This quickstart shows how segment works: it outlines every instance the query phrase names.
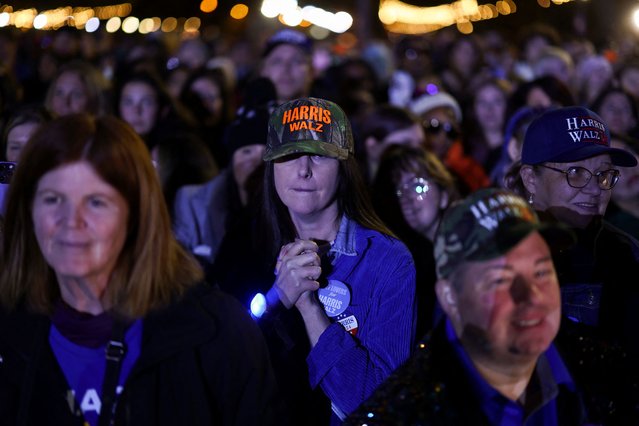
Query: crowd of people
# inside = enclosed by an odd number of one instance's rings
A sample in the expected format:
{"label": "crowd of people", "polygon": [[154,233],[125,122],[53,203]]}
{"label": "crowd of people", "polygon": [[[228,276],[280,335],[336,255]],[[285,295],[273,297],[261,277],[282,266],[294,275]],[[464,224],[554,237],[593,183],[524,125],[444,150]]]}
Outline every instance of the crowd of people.
{"label": "crowd of people", "polygon": [[177,40],[152,35],[117,39],[105,33],[88,34],[66,28],[50,32],[0,31],[0,161],[15,164],[15,174],[3,186],[0,231],[0,410],[8,424],[373,425],[542,425],[639,424],[639,285],[639,53],[622,43],[603,46],[543,24],[531,23],[514,36],[493,30],[465,35],[452,29],[361,44],[345,53],[292,28],[281,29],[256,42],[208,39],[199,33]]}

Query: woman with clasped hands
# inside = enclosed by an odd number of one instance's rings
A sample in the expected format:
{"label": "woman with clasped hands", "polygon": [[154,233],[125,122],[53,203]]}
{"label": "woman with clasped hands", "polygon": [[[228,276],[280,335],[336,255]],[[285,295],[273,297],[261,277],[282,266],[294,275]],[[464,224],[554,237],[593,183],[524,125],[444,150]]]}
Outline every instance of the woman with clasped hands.
{"label": "woman with clasped hands", "polygon": [[3,424],[38,425],[45,424],[76,425],[252,425],[275,424],[276,388],[263,337],[244,309],[236,301],[201,282],[202,273],[197,264],[174,240],[160,185],[145,145],[130,126],[118,119],[80,114],[59,118],[41,127],[28,143],[22,157],[27,167],[17,169],[8,199],[5,232],[1,243],[0,272],[0,410]]}
{"label": "woman with clasped hands", "polygon": [[[279,304],[286,313],[274,321],[276,333],[266,330],[267,335],[284,336],[283,328],[295,329],[295,321],[300,318],[306,335],[296,340],[295,334],[276,350],[271,350],[278,378],[284,384],[293,424],[341,424],[340,419],[357,407],[410,353],[415,329],[415,268],[407,248],[390,233],[375,214],[367,197],[362,177],[353,156],[353,142],[350,125],[342,109],[334,103],[316,98],[301,98],[281,105],[271,115],[267,138],[264,201],[275,263],[275,282],[263,299],[271,318]],[[302,364],[306,371],[293,371],[295,365]],[[258,308],[253,314],[264,315]],[[300,351],[305,343],[311,347]],[[289,315],[296,310],[300,315]]]}

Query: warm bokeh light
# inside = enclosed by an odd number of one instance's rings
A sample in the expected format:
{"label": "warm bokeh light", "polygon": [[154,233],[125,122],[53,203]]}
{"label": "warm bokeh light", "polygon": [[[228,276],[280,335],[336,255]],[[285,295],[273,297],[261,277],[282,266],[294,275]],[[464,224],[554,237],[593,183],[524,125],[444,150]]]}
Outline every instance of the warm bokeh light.
{"label": "warm bokeh light", "polygon": [[37,13],[36,9],[27,9],[23,10],[17,11],[13,14],[14,19],[13,24],[18,28],[31,28],[35,17]]}
{"label": "warm bokeh light", "polygon": [[107,32],[112,33],[113,33],[119,30],[121,26],[121,18],[114,16],[108,20],[105,27]]}
{"label": "warm bokeh light", "polygon": [[201,25],[201,21],[200,18],[196,17],[191,17],[185,21],[183,28],[184,28],[184,31],[189,32],[194,32],[198,31]]}
{"label": "warm bokeh light", "polygon": [[34,18],[33,23],[33,27],[36,29],[41,29],[45,27],[47,23],[47,19],[46,15],[40,14]]}
{"label": "warm bokeh light", "polygon": [[303,18],[302,16],[301,9],[297,8],[295,9],[291,9],[282,14],[282,20],[286,25],[294,27],[298,25],[302,22]]}
{"label": "warm bokeh light", "polygon": [[[188,18],[167,17],[163,20],[158,17],[140,19],[134,16],[130,16],[132,9],[131,2],[112,5],[93,7],[78,7],[66,6],[53,9],[39,11],[34,8],[28,9],[22,9],[14,12],[12,6],[0,4],[0,27],[9,26],[25,29],[34,28],[38,30],[55,30],[67,26],[94,33],[101,25],[103,20],[106,31],[111,33],[121,31],[130,34],[136,32],[146,34],[160,30],[170,32],[199,33],[201,26],[201,19],[195,16]],[[241,19],[247,16],[249,9],[245,4],[238,4],[232,9],[236,19]],[[210,1],[206,0],[202,2],[211,5]],[[284,0],[289,3],[295,0]],[[218,0],[214,0],[215,8]]]}
{"label": "warm bokeh light", "polygon": [[639,30],[639,7],[633,11],[631,15],[632,19],[632,22],[635,30]]}
{"label": "warm bokeh light", "polygon": [[140,22],[138,18],[133,16],[128,16],[130,17],[125,18],[123,22],[122,23],[122,29],[125,33],[130,34],[134,33],[134,32],[138,31],[139,25]]}
{"label": "warm bokeh light", "polygon": [[249,9],[247,5],[243,4],[240,3],[233,6],[230,12],[230,16],[234,19],[239,20],[243,19],[248,15],[249,11]]}
{"label": "warm bokeh light", "polygon": [[465,21],[467,22],[458,22],[457,24],[457,28],[460,33],[465,34],[469,34],[473,32],[473,26],[471,22]]}
{"label": "warm bokeh light", "polygon": [[161,25],[161,28],[162,32],[170,32],[174,31],[177,27],[177,19],[173,17],[169,17],[165,19],[164,19]]}
{"label": "warm bokeh light", "polygon": [[218,5],[218,1],[216,0],[202,0],[201,4],[200,5],[200,10],[205,13],[208,13],[212,12],[216,9]]}
{"label": "warm bokeh light", "polygon": [[94,13],[93,9],[89,8],[75,8],[72,15],[75,23],[76,28],[84,28],[88,20],[94,17]]}
{"label": "warm bokeh light", "polygon": [[146,18],[141,21],[140,22],[139,26],[138,31],[140,34],[147,34],[153,31],[153,25],[154,27],[153,19],[151,18]]}
{"label": "warm bokeh light", "polygon": [[[455,25],[461,33],[467,34],[473,32],[473,22],[496,18],[500,15],[509,15],[518,11],[514,0],[497,0],[494,4],[488,3],[479,5],[477,0],[459,0],[435,6],[417,6],[405,3],[400,0],[381,0],[378,12],[378,17],[388,31],[401,34],[420,34],[435,31],[447,26]],[[540,4],[544,2],[550,5],[550,0],[536,0]],[[562,2],[573,1],[571,0],[555,0]]]}
{"label": "warm bokeh light", "polygon": [[314,6],[309,6],[299,7],[296,0],[263,0],[261,8],[261,13],[268,18],[277,18],[282,23],[289,26],[299,26],[306,27],[313,25],[328,29],[333,32],[340,33],[347,31],[352,26],[353,20],[350,14],[342,11],[335,13],[330,12]]}

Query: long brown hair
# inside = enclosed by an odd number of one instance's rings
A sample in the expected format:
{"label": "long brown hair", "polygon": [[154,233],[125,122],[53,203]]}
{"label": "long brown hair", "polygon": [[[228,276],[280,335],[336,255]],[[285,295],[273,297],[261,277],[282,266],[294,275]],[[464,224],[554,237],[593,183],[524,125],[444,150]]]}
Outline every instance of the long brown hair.
{"label": "long brown hair", "polygon": [[[348,159],[339,161],[338,184],[336,194],[339,216],[344,214],[364,227],[375,230],[388,236],[395,237],[391,230],[383,223],[374,210],[359,167],[353,156],[349,155]],[[282,245],[289,243],[297,237],[297,233],[287,208],[280,199],[275,187],[274,178],[274,160],[266,163],[264,182],[264,196],[262,218],[267,235],[267,239],[271,244],[272,255],[276,256]]]}
{"label": "long brown hair", "polygon": [[24,301],[33,312],[49,313],[60,294],[54,272],[42,255],[33,230],[32,205],[37,186],[43,175],[63,165],[80,161],[88,162],[103,180],[120,192],[128,204],[130,213],[126,241],[109,281],[105,296],[110,301],[116,312],[129,317],[141,317],[151,309],[164,305],[202,278],[202,272],[194,259],[182,249],[173,236],[168,212],[156,172],[152,165],[148,150],[141,139],[128,124],[112,116],[96,117],[86,114],[75,114],[56,119],[41,126],[25,147],[9,189],[3,234],[0,249],[0,304],[11,310]]}

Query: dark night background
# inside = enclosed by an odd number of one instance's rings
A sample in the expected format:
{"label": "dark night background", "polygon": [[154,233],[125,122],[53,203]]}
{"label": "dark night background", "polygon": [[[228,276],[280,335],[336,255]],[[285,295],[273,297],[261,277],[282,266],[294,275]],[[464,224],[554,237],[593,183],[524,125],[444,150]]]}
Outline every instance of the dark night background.
{"label": "dark night background", "polygon": [[[518,10],[515,14],[475,24],[476,29],[501,27],[505,29],[513,29],[532,21],[543,21],[551,24],[559,29],[569,30],[574,14],[581,14],[587,17],[589,23],[588,36],[596,42],[603,40],[616,29],[623,27],[629,19],[630,8],[639,4],[634,0],[577,0],[561,5],[552,5],[548,8],[541,8],[535,0],[515,0]],[[182,17],[197,16],[201,18],[203,25],[216,25],[227,31],[241,30],[241,26],[231,23],[227,13],[233,5],[240,2],[247,4],[251,9],[250,19],[256,19],[262,0],[233,1],[229,0],[219,0],[218,8],[213,13],[203,13],[199,10],[200,0],[129,0],[133,8],[132,14],[141,18],[155,16],[164,17],[169,16]],[[377,17],[378,2],[374,0],[298,0],[300,6],[315,5],[331,11],[344,10],[352,14],[357,26],[363,11],[368,13],[370,32],[378,35],[383,31]],[[62,6],[100,6],[123,3],[126,1],[110,0],[15,0],[5,3],[13,6],[14,10],[30,7],[34,7],[40,10]],[[420,6],[438,5],[451,2],[428,0],[405,1]],[[489,2],[479,0],[480,4]]]}

